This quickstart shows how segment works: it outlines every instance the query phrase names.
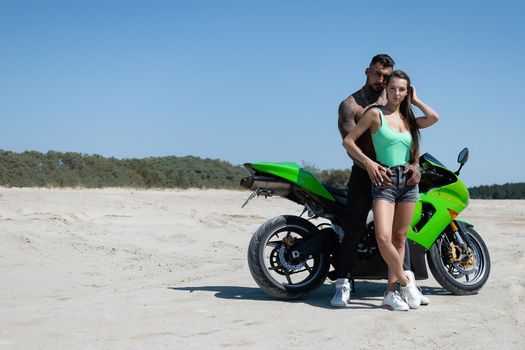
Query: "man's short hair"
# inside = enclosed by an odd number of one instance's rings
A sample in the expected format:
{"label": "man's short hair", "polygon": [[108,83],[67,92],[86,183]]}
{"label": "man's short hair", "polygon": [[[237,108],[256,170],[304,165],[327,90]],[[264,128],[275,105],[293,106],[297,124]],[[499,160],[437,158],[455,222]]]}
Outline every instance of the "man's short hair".
{"label": "man's short hair", "polygon": [[370,66],[374,65],[375,63],[379,63],[385,67],[385,68],[392,67],[396,64],[395,63],[394,61],[389,55],[385,54],[379,54],[375,56],[374,56],[371,61]]}

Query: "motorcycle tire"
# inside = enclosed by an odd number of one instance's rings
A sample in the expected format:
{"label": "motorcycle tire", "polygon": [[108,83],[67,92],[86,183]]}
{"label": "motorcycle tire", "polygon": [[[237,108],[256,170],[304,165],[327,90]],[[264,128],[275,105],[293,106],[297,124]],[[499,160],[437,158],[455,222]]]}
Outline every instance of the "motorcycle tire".
{"label": "motorcycle tire", "polygon": [[467,242],[476,255],[477,269],[472,278],[466,278],[465,275],[458,274],[452,265],[447,263],[443,245],[443,234],[431,247],[428,254],[428,265],[434,277],[440,285],[452,294],[459,295],[467,295],[476,294],[483,286],[489,277],[491,265],[489,252],[482,238],[472,227],[468,227],[464,233],[467,237]]}
{"label": "motorcycle tire", "polygon": [[[297,299],[317,288],[325,281],[330,266],[329,261],[329,253],[321,252],[313,256],[298,260],[289,259],[290,247],[285,246],[283,238],[278,235],[291,235],[297,239],[306,239],[318,231],[317,227],[308,220],[296,216],[280,215],[267,221],[258,228],[251,239],[248,250],[248,263],[249,269],[255,281],[265,293],[279,299]],[[292,275],[299,274],[307,276],[296,283],[291,279]],[[296,271],[302,264],[305,269]],[[273,248],[272,252],[268,255],[268,250]]]}

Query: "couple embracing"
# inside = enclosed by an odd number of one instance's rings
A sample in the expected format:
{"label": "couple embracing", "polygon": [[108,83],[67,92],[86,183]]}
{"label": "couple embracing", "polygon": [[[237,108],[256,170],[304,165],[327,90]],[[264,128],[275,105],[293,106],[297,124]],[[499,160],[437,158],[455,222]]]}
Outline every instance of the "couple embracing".
{"label": "couple embracing", "polygon": [[[420,176],[418,160],[419,156],[419,130],[431,126],[440,119],[435,111],[418,98],[407,74],[400,70],[393,70],[394,62],[390,56],[382,54],[374,56],[365,73],[367,78],[364,86],[341,103],[339,110],[339,127],[345,149],[354,162],[348,186],[348,203],[345,226],[346,233],[338,249],[336,256],[336,271],[337,275],[336,292],[330,304],[335,307],[345,307],[350,301],[350,288],[349,281],[355,261],[359,236],[366,230],[366,220],[369,210],[373,208],[377,243],[382,257],[388,266],[388,283],[382,304],[384,308],[397,311],[407,311],[429,303],[428,297],[424,296],[416,285],[414,274],[410,270],[406,238],[410,225],[416,202],[419,198],[418,187]],[[413,105],[423,112],[423,116],[416,117],[411,107]],[[396,291],[399,282],[400,292]]]}

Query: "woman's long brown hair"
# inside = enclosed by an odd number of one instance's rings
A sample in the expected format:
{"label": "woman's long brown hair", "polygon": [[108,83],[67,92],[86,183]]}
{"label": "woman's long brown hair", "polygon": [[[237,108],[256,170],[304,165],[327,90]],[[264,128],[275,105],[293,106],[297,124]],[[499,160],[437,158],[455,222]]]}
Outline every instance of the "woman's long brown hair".
{"label": "woman's long brown hair", "polygon": [[410,133],[412,137],[412,144],[410,152],[410,163],[414,163],[418,161],[417,157],[419,153],[419,142],[420,134],[419,129],[417,125],[415,116],[411,106],[412,94],[411,83],[410,79],[406,73],[400,70],[395,70],[390,76],[387,83],[387,87],[392,78],[397,78],[402,79],[407,81],[407,95],[403,100],[400,105],[400,113],[402,118],[408,125]]}

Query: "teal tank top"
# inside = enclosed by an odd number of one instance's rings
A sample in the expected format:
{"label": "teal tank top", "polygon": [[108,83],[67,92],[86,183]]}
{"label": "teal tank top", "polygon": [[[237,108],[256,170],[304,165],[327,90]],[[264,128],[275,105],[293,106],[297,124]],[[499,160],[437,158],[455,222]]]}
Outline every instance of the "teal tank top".
{"label": "teal tank top", "polygon": [[376,160],[381,163],[390,167],[409,163],[410,159],[410,151],[412,143],[412,137],[410,132],[400,132],[391,128],[388,123],[381,109],[378,108],[380,113],[381,125],[377,132],[371,135],[376,155]]}

